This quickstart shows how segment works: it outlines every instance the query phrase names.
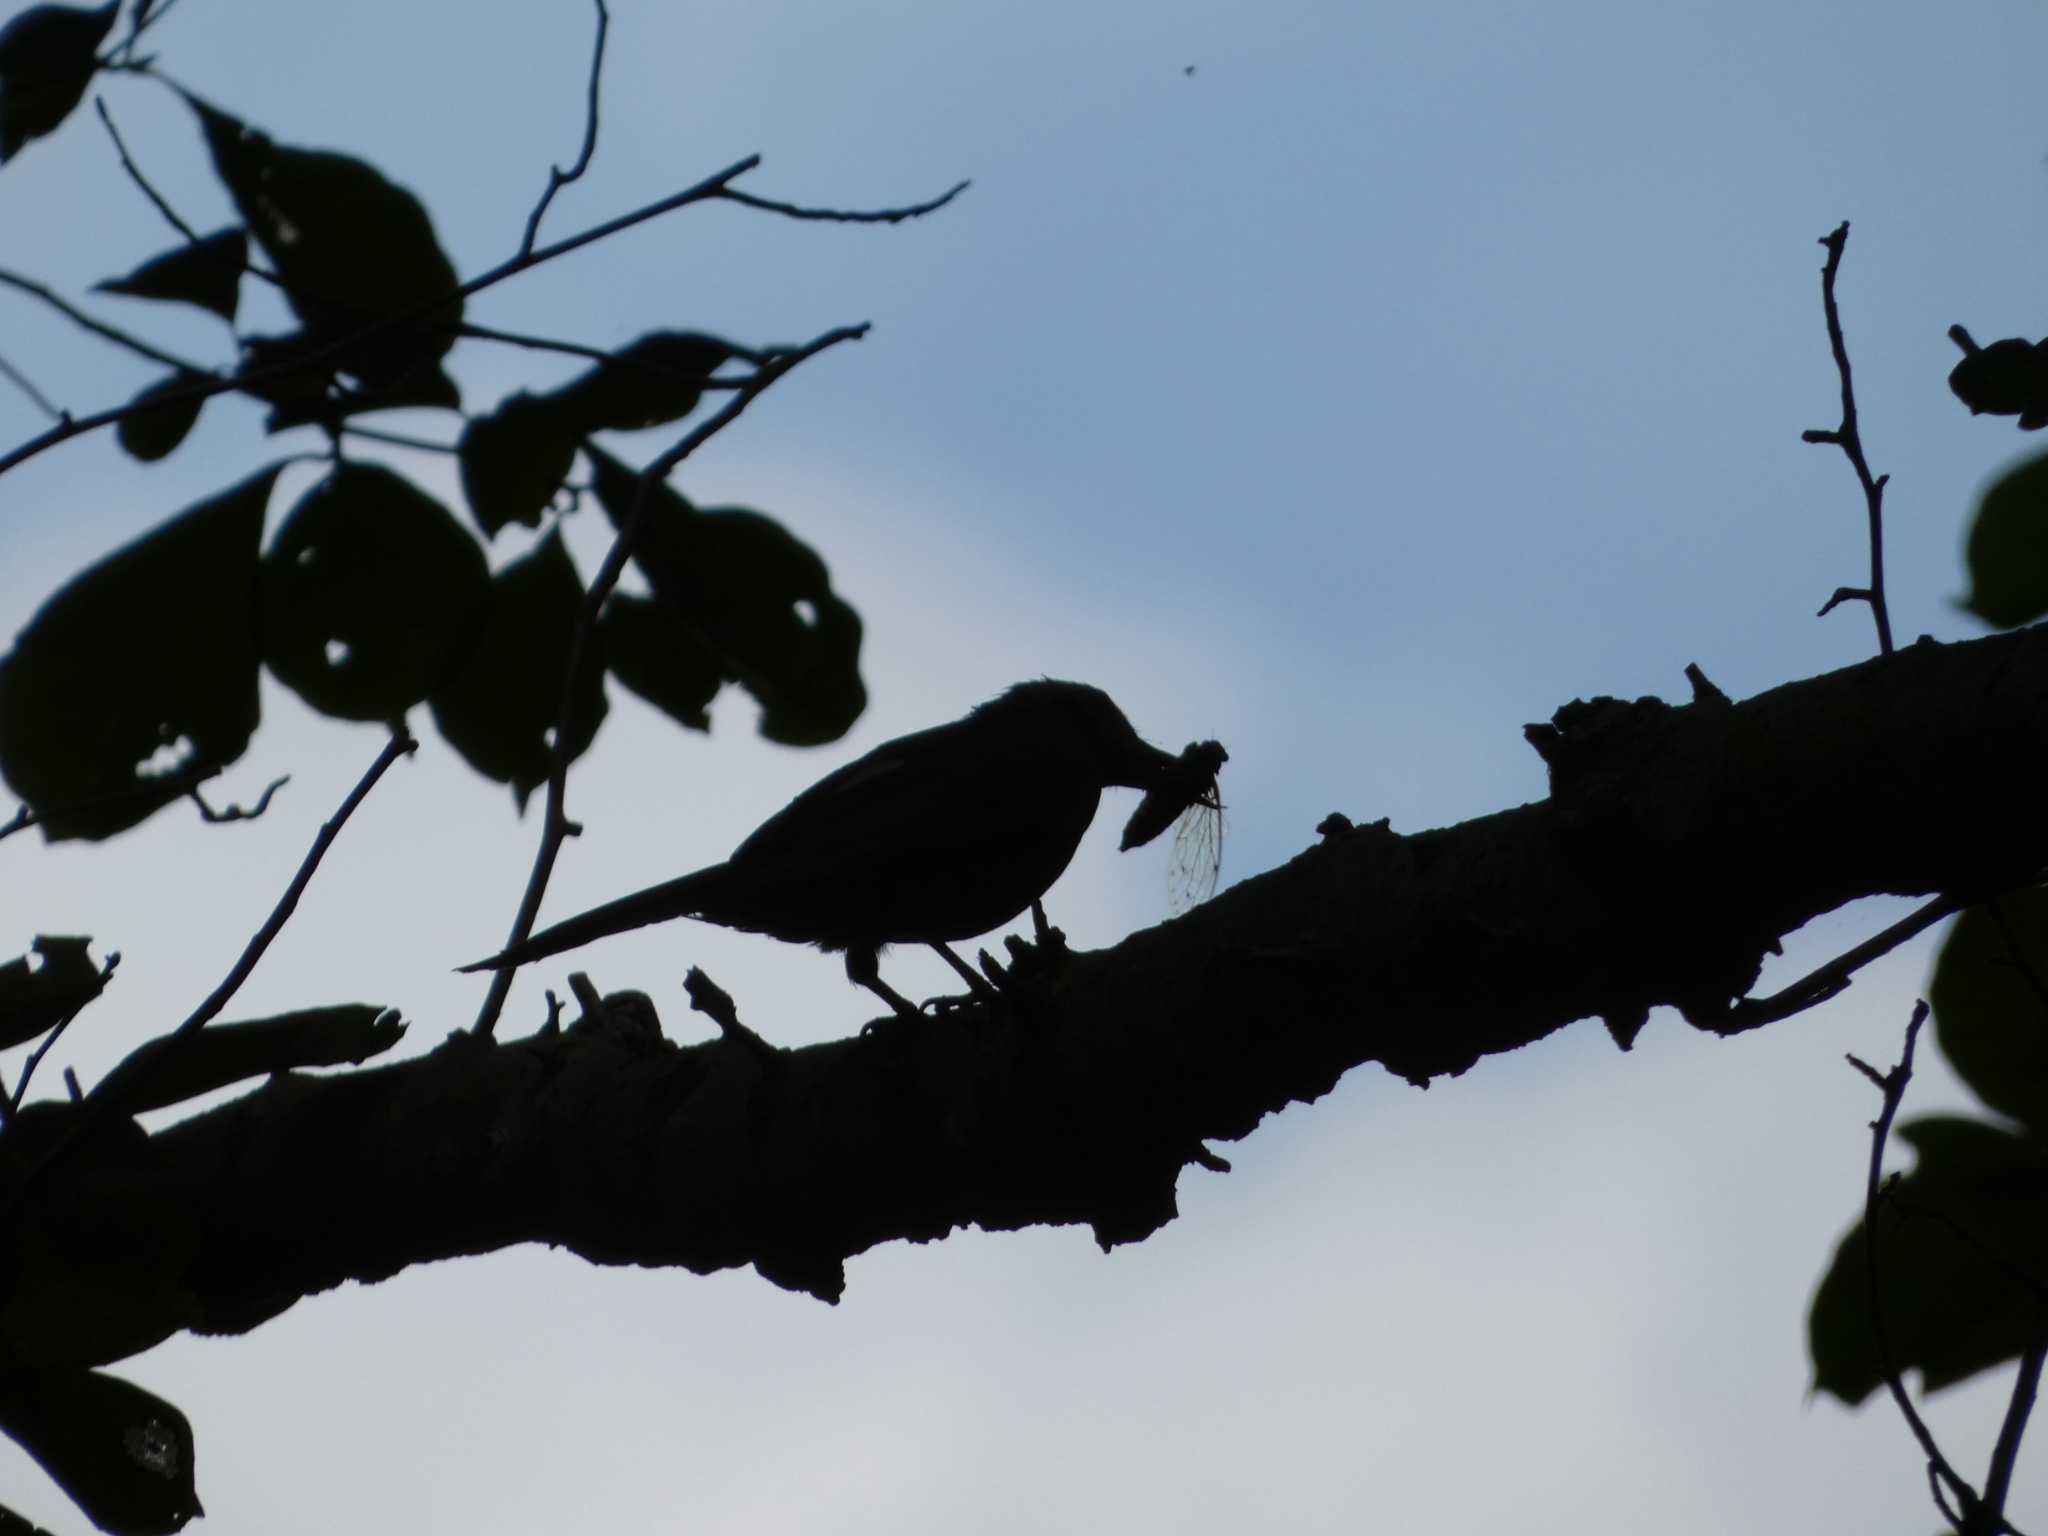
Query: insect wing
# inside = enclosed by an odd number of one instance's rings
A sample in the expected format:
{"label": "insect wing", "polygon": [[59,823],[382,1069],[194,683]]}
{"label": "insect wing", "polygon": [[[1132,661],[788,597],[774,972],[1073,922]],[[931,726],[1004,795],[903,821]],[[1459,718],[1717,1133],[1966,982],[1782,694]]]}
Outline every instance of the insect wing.
{"label": "insect wing", "polygon": [[1171,915],[1180,916],[1214,895],[1220,875],[1224,827],[1223,807],[1213,782],[1209,790],[1185,809],[1176,829],[1168,870],[1168,904]]}

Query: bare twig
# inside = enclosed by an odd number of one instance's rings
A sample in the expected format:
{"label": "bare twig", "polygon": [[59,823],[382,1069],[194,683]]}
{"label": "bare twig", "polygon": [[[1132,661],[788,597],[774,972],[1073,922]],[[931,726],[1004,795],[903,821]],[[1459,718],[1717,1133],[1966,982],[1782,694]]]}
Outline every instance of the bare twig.
{"label": "bare twig", "polygon": [[1848,988],[1855,972],[1966,905],[1961,898],[1943,894],[1785,988],[1765,998],[1739,1000],[1708,1026],[1714,1034],[1731,1035],[1782,1020],[1832,999]]}
{"label": "bare twig", "polygon": [[[618,582],[655,502],[652,490],[683,460],[740,416],[753,400],[798,365],[830,347],[866,335],[867,323],[830,330],[802,347],[774,353],[748,382],[721,408],[643,470],[631,509],[586,592],[572,632],[563,675],[562,693],[551,744],[550,768],[540,844],[505,947],[514,947],[529,937],[560,848],[573,829],[564,806],[574,707],[600,609]],[[478,1035],[491,1036],[510,989],[515,969],[496,970],[474,1026]]]}
{"label": "bare twig", "polygon": [[2048,1359],[2048,1339],[2030,1346],[2022,1355],[2018,1373],[1990,1462],[1982,1504],[1988,1523],[1986,1529],[2007,1528],[2003,1513],[2020,1444],[2037,1395],[2044,1364]]}
{"label": "bare twig", "polygon": [[700,968],[692,966],[685,975],[684,987],[692,1008],[709,1016],[726,1042],[741,1045],[766,1062],[774,1062],[777,1051],[762,1037],[740,1021],[734,1000]]}
{"label": "bare twig", "polygon": [[1861,441],[1849,361],[1835,293],[1836,280],[1849,231],[1847,220],[1820,240],[1828,252],[1822,275],[1824,310],[1831,348],[1840,380],[1843,417],[1835,429],[1809,429],[1801,435],[1806,443],[1839,445],[1851,463],[1865,497],[1869,530],[1870,574],[1867,588],[1839,588],[1819,612],[1824,615],[1842,601],[1861,600],[1870,604],[1882,655],[1894,650],[1885,591],[1882,539],[1882,498],[1888,475],[1873,477]]}
{"label": "bare twig", "polygon": [[1896,1190],[1887,1191],[1887,1202],[1901,1214],[1929,1221],[1944,1228],[1961,1243],[2021,1288],[2032,1293],[2034,1300],[2044,1308],[2044,1317],[2048,1317],[2048,1282],[2004,1249],[1947,1209],[1907,1197]]}
{"label": "bare twig", "polygon": [[[726,380],[702,378],[620,350],[502,330],[466,322],[457,328],[460,336],[525,348],[581,357],[642,373],[650,377],[679,380],[705,390],[735,389],[744,386],[745,379]],[[722,338],[715,338],[735,358],[755,366],[764,361],[764,355]]]}
{"label": "bare twig", "polygon": [[718,194],[722,199],[797,220],[850,223],[880,223],[893,224],[920,217],[941,209],[970,187],[971,181],[963,180],[938,197],[922,203],[905,207],[872,211],[848,211],[812,208],[761,198],[728,188]]}
{"label": "bare twig", "polygon": [[[232,386],[233,380],[223,380],[201,365],[188,362],[114,326],[105,323],[77,308],[45,285],[5,269],[0,269],[0,282],[38,298],[82,328],[147,359],[210,381],[206,387],[195,383],[192,390],[202,398]],[[85,423],[97,419],[65,417],[43,437],[59,432],[66,437],[87,429]],[[135,412],[132,404],[115,413],[101,413],[111,420]],[[158,396],[144,410],[166,402],[171,396]]]}
{"label": "bare twig", "polygon": [[145,0],[132,14],[130,30],[108,57],[111,62],[119,62],[128,67],[127,60],[132,59],[134,49],[141,36],[165,17],[178,0],[160,0],[160,3],[150,4]]}
{"label": "bare twig", "polygon": [[[202,376],[188,387],[155,395],[143,405],[132,403],[80,417],[67,419],[0,456],[0,474],[60,443],[117,422],[142,410],[191,401],[311,372],[361,344],[408,325],[530,269],[676,209],[719,196],[727,182],[759,165],[759,155],[751,155],[690,187],[533,252],[517,255],[445,294],[387,316],[300,356],[230,377],[214,375],[170,359],[170,363]],[[0,279],[63,304],[42,287],[0,271]],[[110,330],[83,316],[80,322],[105,334]],[[116,334],[112,338],[128,344],[130,339]]]}
{"label": "bare twig", "polygon": [[[36,1068],[70,1024],[100,993],[95,992],[54,1024],[26,1061],[16,1088],[6,1103],[7,1118],[11,1119],[21,1108]],[[119,952],[110,952],[100,968],[99,979],[101,992],[111,978],[121,959]],[[0,1097],[5,1097],[4,1088],[0,1088]]]}
{"label": "bare twig", "polygon": [[417,742],[401,728],[395,728],[379,754],[330,819],[323,823],[297,872],[265,922],[252,937],[226,977],[166,1039],[176,1040],[192,1035],[216,1016],[250,975],[266,951],[289,920],[330,846],[351,816],[397,759],[416,751]]}
{"label": "bare twig", "polygon": [[196,784],[188,794],[199,810],[202,820],[209,824],[220,824],[259,818],[266,812],[276,792],[289,783],[289,774],[277,778],[267,785],[254,805],[247,808],[232,804],[220,809],[213,808],[206,800]]}
{"label": "bare twig", "polygon": [[67,413],[55,405],[41,392],[27,376],[8,363],[4,356],[0,356],[0,376],[9,380],[39,408],[59,424],[69,419]]}
{"label": "bare twig", "polygon": [[[94,105],[113,142],[124,169],[144,194],[191,246],[199,246],[204,240],[171,206],[144,176],[132,158],[102,99],[95,95]],[[245,259],[242,271],[288,294],[294,293],[278,276],[256,261]]]}
{"label": "bare twig", "polygon": [[600,993],[587,973],[575,972],[570,975],[569,980],[571,991],[581,1010],[581,1018],[602,1027],[609,1023],[609,1012]]}
{"label": "bare twig", "polygon": [[401,447],[416,451],[453,455],[459,452],[457,445],[422,438],[378,428],[372,428],[345,421],[336,426],[339,435]]}
{"label": "bare twig", "polygon": [[598,19],[587,91],[585,134],[578,158],[573,166],[566,171],[558,165],[550,167],[548,185],[530,214],[520,248],[521,255],[532,251],[543,218],[557,191],[583,176],[591,162],[596,146],[599,122],[600,84],[609,19],[604,0],[595,0]]}
{"label": "bare twig", "polygon": [[1889,1072],[1882,1074],[1852,1054],[1848,1062],[1879,1088],[1882,1095],[1880,1115],[1872,1124],[1872,1141],[1867,1173],[1864,1224],[1867,1304],[1881,1372],[1891,1396],[1926,1457],[1931,1479],[1936,1478],[1953,1493],[1964,1517],[1957,1529],[1966,1529],[1981,1501],[1975,1490],[1950,1465],[1908,1395],[1898,1367],[1882,1305],[1877,1221],[1883,1188],[1883,1159],[1890,1131],[1912,1075],[1912,1061],[1918,1034],[1928,1015],[1929,1005],[1923,999],[1915,1003],[1906,1029],[1901,1059]]}
{"label": "bare twig", "polygon": [[2022,944],[2003,899],[1993,898],[1984,902],[1984,909],[1998,930],[2006,946],[2008,958],[2019,973],[2041,1011],[2040,1023],[2048,1028],[2048,982]]}
{"label": "bare twig", "polygon": [[[180,1047],[219,1014],[250,975],[289,920],[325,855],[351,816],[397,759],[413,752],[418,744],[394,721],[392,733],[379,754],[330,819],[322,825],[302,863],[266,920],[248,942],[223,981],[174,1029],[162,1038],[151,1065],[158,1068],[178,1055]],[[136,1073],[110,1091],[105,1081],[94,1089],[73,1126],[15,1186],[0,1216],[0,1231],[4,1229],[35,1182],[79,1144],[94,1134],[110,1117],[126,1112],[125,1096],[145,1079]]]}
{"label": "bare twig", "polygon": [[[2003,1513],[2025,1428],[2038,1393],[2044,1362],[2048,1362],[2048,1333],[2023,1351],[2002,1424],[1988,1467],[1982,1506],[1988,1521],[2004,1526]],[[2040,1022],[2048,1027],[2048,981],[2023,943],[2003,900],[1995,897],[1984,905],[2005,944],[2010,961],[2019,972],[2041,1012]],[[2039,1301],[2048,1300],[2038,1277],[2028,1274],[2023,1277]],[[1976,1241],[1973,1246],[1988,1250],[1988,1245]],[[2017,1268],[2007,1259],[2006,1267]]]}
{"label": "bare twig", "polygon": [[[55,816],[120,805],[155,796],[164,804],[219,776],[225,770],[220,766],[194,762],[183,766],[161,777],[138,780],[125,789],[63,802],[46,803],[40,810],[24,803],[7,822],[0,825],[0,840],[43,822]],[[174,783],[179,787],[166,798],[166,788]]]}
{"label": "bare twig", "polygon": [[146,178],[132,157],[102,98],[95,94],[94,109],[112,141],[121,165],[130,178],[163,217],[190,244],[198,244],[201,238]]}

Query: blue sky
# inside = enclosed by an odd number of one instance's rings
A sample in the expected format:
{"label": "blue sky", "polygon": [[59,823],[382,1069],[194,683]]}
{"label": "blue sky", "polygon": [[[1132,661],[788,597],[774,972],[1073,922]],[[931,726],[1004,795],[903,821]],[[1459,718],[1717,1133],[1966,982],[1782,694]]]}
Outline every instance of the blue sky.
{"label": "blue sky", "polygon": [[[757,194],[852,207],[911,202],[973,177],[954,208],[897,230],[803,227],[734,208],[688,210],[495,290],[471,311],[482,322],[616,345],[657,324],[784,342],[866,318],[873,335],[806,366],[696,460],[678,483],[699,502],[760,506],[813,542],[866,622],[871,710],[842,744],[802,754],[759,743],[745,698],[721,699],[710,740],[674,732],[622,694],[571,791],[587,825],[549,894],[556,915],[711,860],[828,767],[1039,673],[1098,682],[1154,741],[1228,744],[1226,882],[1291,857],[1330,809],[1415,831],[1540,798],[1545,779],[1519,728],[1578,695],[1682,697],[1688,661],[1737,696],[1862,659],[1874,645],[1863,611],[1812,612],[1864,568],[1861,502],[1842,456],[1798,441],[1838,413],[1818,300],[1819,236],[1854,221],[1840,291],[1872,461],[1888,472],[1894,622],[1902,638],[1974,632],[1951,607],[1969,498],[2023,440],[1949,398],[1950,322],[1989,338],[2041,332],[2048,140],[2035,79],[2048,28],[2034,5],[1039,4],[616,4],[599,162],[549,218],[567,234],[759,151]],[[1804,1400],[1803,1308],[1857,1194],[1872,1096],[1841,1053],[1890,1059],[1928,955],[1899,954],[1824,1011],[1727,1043],[1660,1014],[1627,1058],[1590,1022],[1423,1094],[1369,1070],[1227,1150],[1236,1172],[1184,1176],[1180,1222],[1106,1258],[1078,1231],[967,1235],[861,1257],[836,1311],[741,1276],[601,1271],[560,1253],[517,1252],[314,1299],[244,1340],[171,1342],[127,1368],[193,1414],[210,1529],[536,1530],[642,1523],[749,1531],[1357,1530],[1931,1529],[1917,1457],[1892,1413]],[[585,5],[284,7],[185,0],[154,37],[172,75],[286,141],[359,153],[420,193],[465,275],[509,253],[550,163],[576,147],[591,17]],[[266,682],[264,726],[229,790],[294,776],[265,821],[207,830],[175,810],[103,848],[0,847],[0,952],[41,931],[90,933],[125,955],[117,985],[66,1042],[87,1079],[214,985],[379,740],[312,717]],[[536,831],[432,741],[369,802],[234,1012],[364,998],[404,1008],[422,1050],[473,1016],[477,987],[447,973],[506,929]],[[129,466],[104,439],[65,445],[0,481],[0,629],[10,634],[82,564],[258,463],[254,410],[218,407],[164,466]],[[85,112],[0,173],[0,264],[81,291],[169,242]],[[605,986],[645,986],[684,1035],[680,971],[700,963],[779,1041],[843,1036],[868,1014],[832,959],[696,924],[623,937],[580,958]],[[1165,916],[1165,852],[1116,856],[1114,802],[1050,902],[1076,943],[1095,948]],[[0,294],[0,351],[74,411],[125,399],[151,372],[11,294]],[[104,96],[152,176],[200,228],[226,221],[186,113],[146,81],[113,81]],[[1934,1420],[1963,1465],[1981,1467],[2003,1399],[1997,1385],[1938,1397]],[[472,404],[567,373],[518,352],[458,359]],[[196,356],[223,357],[217,325],[111,300],[102,311]],[[60,1530],[80,1523],[11,1447],[0,1446],[0,1500]],[[1786,975],[1891,919],[1870,903],[1795,939]],[[905,990],[946,985],[936,961],[905,953],[884,963]],[[0,389],[0,442],[40,430],[31,405]],[[2012,1508],[2038,1525],[2048,1480],[2033,1456]],[[542,975],[515,991],[508,1029],[539,1021]],[[444,460],[391,460],[452,497]],[[1956,1101],[1935,1067],[1908,1112]],[[603,546],[587,526],[571,538],[587,572]]]}

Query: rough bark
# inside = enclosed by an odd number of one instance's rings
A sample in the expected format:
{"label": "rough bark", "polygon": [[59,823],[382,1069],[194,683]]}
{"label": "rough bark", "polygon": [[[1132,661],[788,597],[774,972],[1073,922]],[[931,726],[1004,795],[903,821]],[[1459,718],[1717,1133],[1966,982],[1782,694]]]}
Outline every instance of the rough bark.
{"label": "rough bark", "polygon": [[[567,1031],[499,1044],[459,1035],[423,1058],[327,1077],[281,1073],[249,1096],[147,1137],[130,1124],[54,1165],[19,1195],[0,1277],[0,1355],[47,1362],[108,1361],[180,1330],[239,1332],[342,1280],[381,1281],[413,1263],[537,1241],[566,1246],[595,1261],[714,1270],[751,1263],[776,1283],[836,1298],[846,1258],[889,1239],[935,1240],[957,1227],[1087,1223],[1104,1245],[1141,1239],[1173,1217],[1178,1170],[1291,1101],[1316,1099],[1350,1068],[1373,1061],[1419,1084],[1597,1015],[1626,1043],[1651,1007],[1672,1004],[1699,1026],[1721,1028],[1782,934],[1862,895],[1989,892],[2025,880],[2048,863],[2048,633],[2031,631],[1955,645],[1928,644],[1731,704],[1707,687],[1692,704],[1580,702],[1528,734],[1552,768],[1546,801],[1411,836],[1330,818],[1313,847],[1187,915],[1099,952],[1074,954],[992,1016],[971,1011],[796,1051],[761,1050],[737,1036],[685,1047],[664,1038],[646,1006],[620,1005]],[[5,1141],[7,1181],[62,1135],[67,1106],[47,1106]]]}

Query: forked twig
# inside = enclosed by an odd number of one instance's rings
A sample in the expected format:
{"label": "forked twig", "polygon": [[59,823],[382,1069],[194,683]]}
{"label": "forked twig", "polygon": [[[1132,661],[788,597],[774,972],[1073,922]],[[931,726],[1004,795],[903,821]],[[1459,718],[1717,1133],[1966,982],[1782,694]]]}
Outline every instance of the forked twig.
{"label": "forked twig", "polygon": [[1876,626],[1881,654],[1890,654],[1894,649],[1885,590],[1882,524],[1883,494],[1889,475],[1872,475],[1861,441],[1850,364],[1835,294],[1836,280],[1849,232],[1847,220],[1820,240],[1828,252],[1822,275],[1824,309],[1829,339],[1840,382],[1842,413],[1840,424],[1834,429],[1809,429],[1801,434],[1803,442],[1838,445],[1849,459],[1865,497],[1869,534],[1870,572],[1866,588],[1838,588],[1818,612],[1822,617],[1843,601],[1860,600],[1869,604]]}

